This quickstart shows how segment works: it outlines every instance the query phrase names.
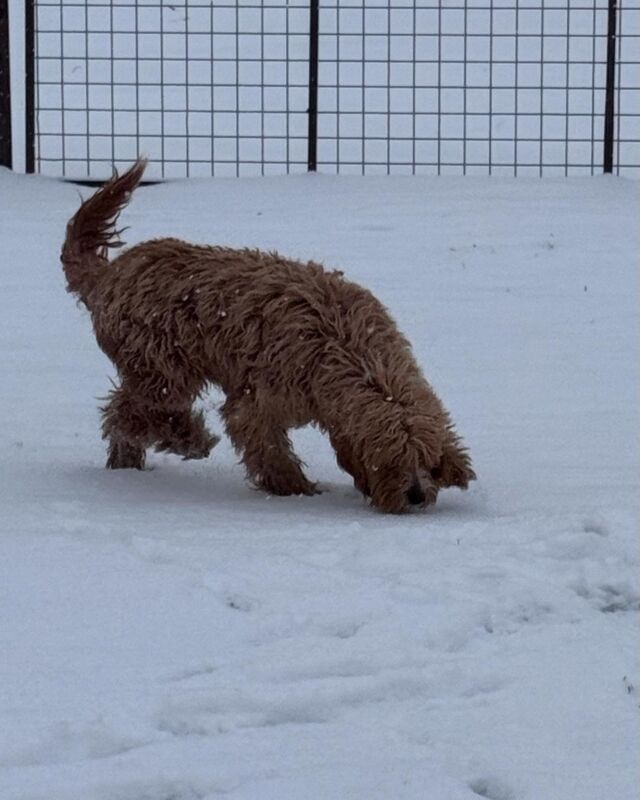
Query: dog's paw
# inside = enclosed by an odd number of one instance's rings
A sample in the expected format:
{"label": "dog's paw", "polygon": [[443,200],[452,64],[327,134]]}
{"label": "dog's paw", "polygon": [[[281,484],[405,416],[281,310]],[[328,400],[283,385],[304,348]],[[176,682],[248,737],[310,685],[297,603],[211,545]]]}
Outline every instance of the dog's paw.
{"label": "dog's paw", "polygon": [[211,451],[220,441],[220,437],[216,436],[212,434],[208,434],[206,441],[201,444],[192,446],[182,453],[183,460],[203,459],[208,457]]}
{"label": "dog's paw", "polygon": [[278,496],[285,496],[298,495],[311,496],[322,493],[315,483],[313,483],[304,478],[292,480],[286,480],[279,476],[268,477],[264,476],[255,482],[257,487],[266,493]]}
{"label": "dog's paw", "polygon": [[106,467],[108,469],[132,469],[143,470],[145,466],[145,452],[143,448],[124,442],[112,442],[109,448],[109,452]]}
{"label": "dog's paw", "polygon": [[196,441],[177,441],[165,440],[158,443],[155,447],[156,452],[169,452],[177,455],[182,456],[183,460],[195,460],[207,458],[212,450],[220,440],[221,437],[208,433]]}

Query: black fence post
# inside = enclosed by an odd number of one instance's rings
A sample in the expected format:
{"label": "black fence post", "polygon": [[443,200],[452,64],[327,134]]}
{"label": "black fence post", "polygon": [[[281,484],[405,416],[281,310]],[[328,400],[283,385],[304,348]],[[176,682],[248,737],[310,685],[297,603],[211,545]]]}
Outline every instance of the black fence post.
{"label": "black fence post", "polygon": [[8,0],[0,0],[0,165],[12,169],[12,143],[11,120],[11,102],[10,69]]}
{"label": "black fence post", "polygon": [[308,171],[316,172],[317,168],[317,143],[318,103],[318,71],[319,49],[319,0],[310,0],[309,40],[309,89],[308,112]]}
{"label": "black fence post", "polygon": [[608,9],[607,48],[606,80],[605,101],[604,132],[604,149],[603,160],[605,173],[613,173],[614,140],[615,132],[615,83],[616,49],[617,5],[617,0],[609,0]]}
{"label": "black fence post", "polygon": [[25,173],[35,173],[35,0],[25,0]]}

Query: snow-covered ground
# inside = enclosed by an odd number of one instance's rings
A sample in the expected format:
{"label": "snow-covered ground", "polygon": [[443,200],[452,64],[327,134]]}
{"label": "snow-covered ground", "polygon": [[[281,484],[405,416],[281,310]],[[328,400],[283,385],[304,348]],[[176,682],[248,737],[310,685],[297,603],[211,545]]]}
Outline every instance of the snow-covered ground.
{"label": "snow-covered ground", "polygon": [[[313,429],[295,434],[296,447],[326,491],[315,498],[269,498],[248,486],[225,439],[203,463],[152,454],[148,472],[105,472],[97,407],[114,371],[96,346],[87,315],[65,294],[58,253],[66,220],[79,203],[75,186],[0,171],[0,505],[0,798],[10,800],[339,800],[634,800],[638,793],[640,729],[639,447],[640,349],[638,317],[639,185],[619,179],[573,180],[291,177],[202,181],[141,188],[125,216],[130,242],[165,233],[200,241],[276,248],[292,256],[320,259],[371,288],[390,307],[470,446],[479,478],[469,492],[443,492],[434,510],[393,518],[370,510],[337,467],[328,443]],[[214,430],[219,394],[206,400]]]}

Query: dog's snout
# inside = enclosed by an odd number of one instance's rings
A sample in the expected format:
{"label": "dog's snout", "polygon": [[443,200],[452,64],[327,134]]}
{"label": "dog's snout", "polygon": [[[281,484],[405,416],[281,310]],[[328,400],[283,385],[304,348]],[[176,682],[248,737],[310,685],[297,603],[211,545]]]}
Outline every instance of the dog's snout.
{"label": "dog's snout", "polygon": [[415,483],[409,489],[406,494],[409,504],[414,505],[419,505],[424,503],[426,498],[425,493],[419,484]]}

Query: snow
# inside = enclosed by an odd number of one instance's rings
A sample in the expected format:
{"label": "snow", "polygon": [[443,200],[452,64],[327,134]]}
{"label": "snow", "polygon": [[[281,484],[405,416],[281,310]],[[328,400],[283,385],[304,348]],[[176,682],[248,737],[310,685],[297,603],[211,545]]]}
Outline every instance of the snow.
{"label": "snow", "polygon": [[[124,217],[130,243],[155,235],[276,249],[293,256],[321,260],[371,288],[391,309],[470,447],[479,479],[467,493],[448,490],[428,512],[391,518],[370,510],[335,463],[329,444],[313,429],[295,433],[296,448],[325,492],[313,498],[269,498],[248,486],[226,438],[202,463],[151,454],[149,471],[105,471],[97,408],[114,372],[95,344],[87,315],[65,294],[58,254],[66,220],[79,203],[75,186],[0,171],[0,375],[0,505],[0,796],[5,800],[256,800],[423,800],[633,800],[638,786],[640,654],[638,565],[640,344],[637,303],[640,192],[625,179],[509,179],[300,176],[179,182],[139,189]],[[215,410],[222,397],[214,392],[204,401],[213,431],[221,431]]]}

